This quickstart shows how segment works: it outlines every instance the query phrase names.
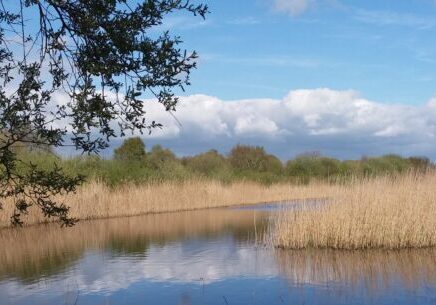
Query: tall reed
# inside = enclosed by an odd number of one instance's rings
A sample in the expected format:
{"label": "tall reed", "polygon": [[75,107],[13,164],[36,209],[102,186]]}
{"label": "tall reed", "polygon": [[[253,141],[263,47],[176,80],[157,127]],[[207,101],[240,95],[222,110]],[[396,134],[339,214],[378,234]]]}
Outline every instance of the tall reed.
{"label": "tall reed", "polygon": [[436,172],[430,172],[424,175],[411,173],[406,175],[392,177],[388,176],[371,179],[356,179],[350,183],[334,189],[331,199],[321,206],[303,208],[282,214],[277,221],[272,232],[272,242],[278,247],[295,249],[310,248],[355,249],[380,248],[394,249],[407,248],[418,248],[436,246]]}
{"label": "tall reed", "polygon": [[[209,181],[191,180],[184,182],[165,182],[157,184],[139,185],[129,184],[114,188],[109,187],[103,183],[96,181],[91,182],[85,185],[74,195],[58,199],[70,206],[70,215],[78,219],[90,219],[139,215],[153,213],[172,212],[202,209],[277,201],[281,201],[328,196],[335,187],[319,183],[307,185],[294,185],[283,183],[274,184],[269,186],[252,182],[237,182],[229,184],[224,184],[217,181]],[[10,226],[9,218],[15,208],[11,202],[7,202],[0,212],[0,228]],[[36,224],[47,221],[35,208],[23,219],[26,224]]]}

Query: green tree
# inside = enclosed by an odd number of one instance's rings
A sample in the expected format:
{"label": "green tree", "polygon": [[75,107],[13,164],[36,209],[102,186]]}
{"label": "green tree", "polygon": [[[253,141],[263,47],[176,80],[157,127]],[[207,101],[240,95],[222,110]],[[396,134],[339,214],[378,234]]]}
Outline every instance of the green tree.
{"label": "green tree", "polygon": [[229,169],[229,165],[225,157],[220,154],[215,150],[211,150],[192,157],[187,157],[182,160],[183,164],[195,172],[203,174],[203,175],[212,176],[219,173],[227,171]]}
{"label": "green tree", "polygon": [[114,159],[120,161],[144,161],[146,156],[145,145],[140,137],[135,137],[124,140],[123,144],[118,148],[114,150]]}
{"label": "green tree", "polygon": [[229,155],[229,161],[233,168],[239,171],[246,171],[267,172],[269,171],[273,172],[277,172],[281,171],[282,167],[282,163],[276,156],[270,155],[266,153],[263,147],[258,146],[240,145],[236,145],[231,151]]}
{"label": "green tree", "polygon": [[154,145],[151,150],[147,157],[148,164],[152,168],[156,170],[158,169],[162,169],[165,165],[170,164],[174,164],[177,160],[176,156],[174,154],[170,149],[166,149],[159,145]]}
{"label": "green tree", "polygon": [[[22,224],[21,217],[32,206],[38,207],[46,217],[57,217],[64,225],[72,225],[76,221],[68,216],[68,206],[52,199],[57,195],[74,192],[84,178],[80,176],[69,176],[56,166],[49,170],[42,169],[30,162],[24,164],[14,150],[14,145],[34,144],[54,147],[71,146],[85,153],[94,153],[106,148],[110,139],[133,130],[150,132],[153,128],[162,126],[157,122],[145,116],[144,93],[152,94],[167,111],[174,111],[178,102],[173,88],[183,88],[189,84],[190,71],[196,66],[196,52],[188,52],[179,46],[183,42],[180,38],[158,28],[169,14],[185,12],[203,17],[209,12],[207,6],[202,4],[193,5],[191,0],[140,0],[136,1],[114,0],[28,0],[6,1],[0,0],[0,132],[4,135],[0,139],[0,201],[14,201],[15,211],[11,218],[12,224]],[[57,103],[53,97],[60,94],[65,95],[65,103]],[[18,171],[25,165],[27,169]]]}
{"label": "green tree", "polygon": [[341,167],[341,162],[335,159],[321,156],[318,152],[312,153],[307,153],[297,156],[294,160],[289,160],[286,164],[285,170],[287,175],[293,177],[300,179],[301,181],[308,182],[312,178],[325,178],[334,177],[338,175],[342,172],[346,172],[346,167]]}
{"label": "green tree", "polygon": [[371,176],[383,174],[389,174],[400,173],[405,171],[411,168],[411,165],[407,159],[401,157],[396,155],[391,154],[389,155],[385,155],[380,157],[368,158],[362,158],[361,162],[362,171],[365,176]]}
{"label": "green tree", "polygon": [[190,173],[182,164],[180,160],[176,156],[170,149],[166,149],[159,145],[154,145],[151,150],[147,155],[147,165],[148,169],[152,172],[154,177],[157,181],[161,181],[176,180],[180,181],[190,178]]}

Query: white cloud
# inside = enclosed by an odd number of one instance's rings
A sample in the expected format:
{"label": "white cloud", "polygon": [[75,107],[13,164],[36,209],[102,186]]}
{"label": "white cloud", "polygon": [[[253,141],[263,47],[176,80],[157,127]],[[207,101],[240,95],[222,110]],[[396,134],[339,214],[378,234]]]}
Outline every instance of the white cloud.
{"label": "white cloud", "polygon": [[432,17],[421,16],[413,14],[407,13],[401,13],[390,11],[382,11],[360,10],[356,10],[355,18],[360,21],[367,23],[372,24],[383,26],[404,26],[416,28],[421,29],[428,29],[433,28],[436,24],[436,18]]}
{"label": "white cloud", "polygon": [[172,16],[164,19],[162,24],[152,29],[157,32],[161,31],[174,30],[174,29],[183,30],[188,30],[200,28],[211,25],[210,19],[204,19],[200,18],[194,19],[190,16]]}
{"label": "white cloud", "polygon": [[[151,135],[143,135],[148,148],[155,144],[160,144],[170,148],[180,155],[194,154],[211,149],[217,149],[223,153],[227,152],[235,145],[239,143],[264,146],[268,151],[284,159],[306,151],[316,151],[339,158],[358,158],[363,155],[377,155],[389,153],[395,153],[403,155],[425,155],[436,160],[436,97],[422,105],[390,104],[377,102],[366,99],[353,90],[338,91],[326,88],[293,90],[282,99],[251,99],[227,101],[207,95],[195,95],[180,97],[180,102],[175,113],[171,115],[165,111],[162,105],[152,100],[145,101],[146,119],[163,123],[163,129],[154,129]],[[111,142],[111,148],[118,146],[121,140]],[[65,154],[73,154],[73,151],[59,151]],[[111,155],[110,149],[104,154]],[[62,100],[60,95],[55,99]]]}
{"label": "white cloud", "polygon": [[332,67],[343,64],[336,62],[326,62],[321,60],[317,58],[308,57],[304,56],[285,56],[277,55],[273,54],[268,56],[249,57],[232,57],[214,56],[210,56],[206,59],[213,61],[229,64],[234,64],[254,66],[264,67],[262,66],[282,67],[313,68],[317,68],[321,66]]}
{"label": "white cloud", "polygon": [[[412,127],[426,128],[419,124],[421,116],[426,113],[425,108],[434,106],[434,100],[422,107],[414,106],[383,104],[369,101],[362,98],[354,91],[336,91],[329,89],[316,89],[312,90],[300,90],[292,91],[283,100],[256,100],[224,101],[217,98],[203,95],[198,95],[182,97],[180,106],[175,114],[181,125],[180,127],[176,121],[156,107],[150,108],[150,116],[157,117],[166,123],[166,128],[177,131],[172,136],[178,136],[184,133],[194,133],[198,136],[233,136],[247,133],[256,135],[260,137],[269,137],[276,136],[279,131],[288,131],[284,134],[299,134],[324,133],[321,131],[335,129],[337,134],[350,134],[359,132],[368,136],[376,136],[382,134],[384,130],[398,130],[395,134],[390,133],[385,135],[402,135],[411,134],[422,131]],[[153,135],[157,138],[162,135]]]}
{"label": "white cloud", "polygon": [[227,24],[233,25],[246,26],[259,24],[260,22],[257,18],[250,16],[248,17],[243,17],[237,18],[227,21]]}
{"label": "white cloud", "polygon": [[255,116],[253,113],[245,117],[238,118],[235,125],[235,135],[249,135],[251,134],[255,136],[257,135],[261,135],[274,136],[279,130],[279,129],[276,123],[270,119],[260,116],[261,115]]}
{"label": "white cloud", "polygon": [[164,123],[164,128],[153,133],[145,141],[160,142],[174,148],[180,153],[194,153],[215,147],[224,151],[237,143],[246,143],[263,145],[272,152],[284,157],[289,157],[293,154],[307,150],[315,150],[341,157],[357,157],[363,154],[398,153],[407,155],[412,154],[424,154],[436,157],[436,149],[431,145],[436,139],[436,98],[423,105],[388,104],[371,101],[360,96],[357,92],[350,90],[340,91],[324,88],[318,89],[305,89],[292,91],[281,100],[267,99],[256,99],[225,101],[218,98],[205,95],[194,95],[181,98],[181,102],[175,115],[179,123],[155,103],[150,103],[147,109],[149,117]]}
{"label": "white cloud", "polygon": [[431,99],[430,100],[427,104],[427,106],[435,110],[436,110],[436,97],[435,97]]}
{"label": "white cloud", "polygon": [[398,26],[411,27],[422,30],[434,28],[436,25],[436,17],[429,15],[421,15],[410,13],[398,12],[387,10],[367,10],[343,4],[342,1],[336,0],[269,0],[274,11],[291,15],[295,17],[301,15],[314,8],[327,7],[350,13],[357,20],[365,23],[383,26]]}
{"label": "white cloud", "polygon": [[275,10],[280,12],[287,13],[293,16],[297,16],[303,13],[308,9],[311,4],[312,0],[274,0],[274,2],[273,6]]}

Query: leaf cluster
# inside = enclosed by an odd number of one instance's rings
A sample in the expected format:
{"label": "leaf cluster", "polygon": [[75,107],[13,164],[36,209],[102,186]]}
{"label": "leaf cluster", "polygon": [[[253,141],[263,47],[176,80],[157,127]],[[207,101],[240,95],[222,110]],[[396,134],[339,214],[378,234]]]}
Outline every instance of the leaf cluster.
{"label": "leaf cluster", "polygon": [[[146,117],[144,94],[151,94],[168,111],[175,111],[178,101],[174,93],[175,87],[183,90],[189,83],[190,71],[196,67],[197,54],[181,49],[182,39],[166,31],[159,33],[159,27],[170,13],[184,12],[204,18],[208,12],[207,6],[202,4],[196,5],[189,0],[145,0],[139,1],[117,0],[21,0],[10,2],[0,0],[0,201],[14,203],[16,208],[11,220],[13,224],[22,224],[21,216],[27,214],[30,207],[37,206],[45,216],[58,218],[65,225],[72,225],[75,221],[68,217],[68,206],[53,200],[58,195],[73,192],[84,179],[81,175],[66,175],[57,165],[49,170],[41,169],[32,162],[20,159],[17,150],[47,147],[51,150],[59,147],[70,146],[85,153],[97,153],[106,148],[111,139],[133,131],[148,132],[157,127],[163,127],[160,123]],[[55,98],[61,94],[65,97],[61,103]]]}

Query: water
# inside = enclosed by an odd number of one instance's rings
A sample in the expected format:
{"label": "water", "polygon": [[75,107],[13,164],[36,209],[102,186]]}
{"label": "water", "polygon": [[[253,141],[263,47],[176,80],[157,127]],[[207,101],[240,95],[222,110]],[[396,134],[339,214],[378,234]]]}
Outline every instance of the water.
{"label": "water", "polygon": [[19,230],[0,230],[0,304],[184,304],[373,304],[436,304],[436,250],[375,251],[349,252],[320,250],[304,251],[291,251],[275,250],[256,243],[268,229],[268,222],[282,211],[264,205],[249,209],[219,209],[83,222],[70,229],[62,229],[55,225],[40,226]]}

